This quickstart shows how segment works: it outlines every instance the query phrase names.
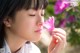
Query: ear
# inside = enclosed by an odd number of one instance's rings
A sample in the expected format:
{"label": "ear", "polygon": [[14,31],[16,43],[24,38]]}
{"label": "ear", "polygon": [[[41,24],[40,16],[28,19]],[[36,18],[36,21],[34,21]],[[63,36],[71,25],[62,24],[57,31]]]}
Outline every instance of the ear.
{"label": "ear", "polygon": [[5,18],[3,21],[4,25],[7,27],[11,27],[12,19],[8,18]]}

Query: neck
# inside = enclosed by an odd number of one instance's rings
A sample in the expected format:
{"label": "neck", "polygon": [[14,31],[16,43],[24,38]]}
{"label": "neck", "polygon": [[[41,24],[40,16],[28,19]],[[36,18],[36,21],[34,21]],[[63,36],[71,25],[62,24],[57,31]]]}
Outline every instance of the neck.
{"label": "neck", "polygon": [[22,39],[23,38],[16,36],[18,35],[14,35],[8,31],[7,30],[6,37],[7,38],[5,38],[11,51],[12,53],[16,53],[14,52],[18,50],[25,44],[26,40]]}

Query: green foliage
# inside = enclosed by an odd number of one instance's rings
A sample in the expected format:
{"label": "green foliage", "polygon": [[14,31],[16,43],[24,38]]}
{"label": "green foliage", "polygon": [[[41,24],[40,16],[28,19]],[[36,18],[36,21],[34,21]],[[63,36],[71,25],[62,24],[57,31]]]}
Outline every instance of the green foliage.
{"label": "green foliage", "polygon": [[61,20],[65,18],[67,18],[71,15],[74,15],[76,19],[76,21],[71,23],[72,22],[68,22],[67,21],[66,26],[65,28],[70,29],[70,31],[67,39],[70,44],[75,46],[79,45],[80,47],[80,3],[79,1],[79,6],[74,7],[70,7],[65,10],[65,11],[60,14],[56,15],[54,13],[54,8],[53,8],[56,1],[49,0],[49,6],[47,8],[45,14],[46,12],[45,17],[49,18],[47,17],[52,16],[54,16],[56,20],[55,24],[57,25],[55,26],[59,25],[60,21]]}

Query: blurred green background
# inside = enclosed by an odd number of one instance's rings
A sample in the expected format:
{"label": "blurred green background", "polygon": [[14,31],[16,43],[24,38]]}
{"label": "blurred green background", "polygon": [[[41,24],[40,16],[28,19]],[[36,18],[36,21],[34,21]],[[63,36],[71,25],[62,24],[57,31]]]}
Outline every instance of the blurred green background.
{"label": "blurred green background", "polygon": [[[67,33],[67,39],[68,45],[66,47],[65,52],[62,53],[72,53],[70,52],[74,53],[80,53],[79,48],[80,50],[80,2],[78,1],[77,1],[78,5],[76,6],[70,6],[67,8],[62,12],[58,14],[55,14],[54,11],[54,6],[57,1],[55,0],[49,0],[49,4],[45,12],[45,19],[48,19],[48,17],[53,16],[54,16],[56,20],[55,23],[55,24],[56,29],[58,27],[64,29]],[[37,44],[40,48],[42,52],[43,53],[47,53],[47,46],[45,44],[47,44],[45,40],[41,40],[41,41],[37,43]],[[44,44],[43,42],[42,44],[42,41],[46,43]],[[76,0],[74,1],[72,2],[76,2]],[[75,4],[76,4],[77,3],[75,3]],[[71,18],[70,19],[70,17],[71,17]],[[75,51],[76,52],[74,52],[74,51]]]}

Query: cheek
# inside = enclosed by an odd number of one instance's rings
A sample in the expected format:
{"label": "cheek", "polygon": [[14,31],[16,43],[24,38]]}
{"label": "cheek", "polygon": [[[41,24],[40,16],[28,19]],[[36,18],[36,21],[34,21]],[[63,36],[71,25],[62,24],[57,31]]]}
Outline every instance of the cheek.
{"label": "cheek", "polygon": [[15,24],[14,25],[14,32],[19,35],[21,36],[25,36],[30,34],[34,32],[35,28],[35,22],[34,22],[27,20],[23,20],[25,21],[18,22]]}
{"label": "cheek", "polygon": [[[17,36],[27,40],[33,41],[40,40],[40,35],[39,34],[34,32],[36,29],[35,22],[26,21],[22,22],[17,22],[15,25],[14,23],[12,28],[15,36],[16,34]],[[30,23],[29,24],[29,22],[30,22]],[[38,37],[38,35],[39,35],[39,36]]]}

